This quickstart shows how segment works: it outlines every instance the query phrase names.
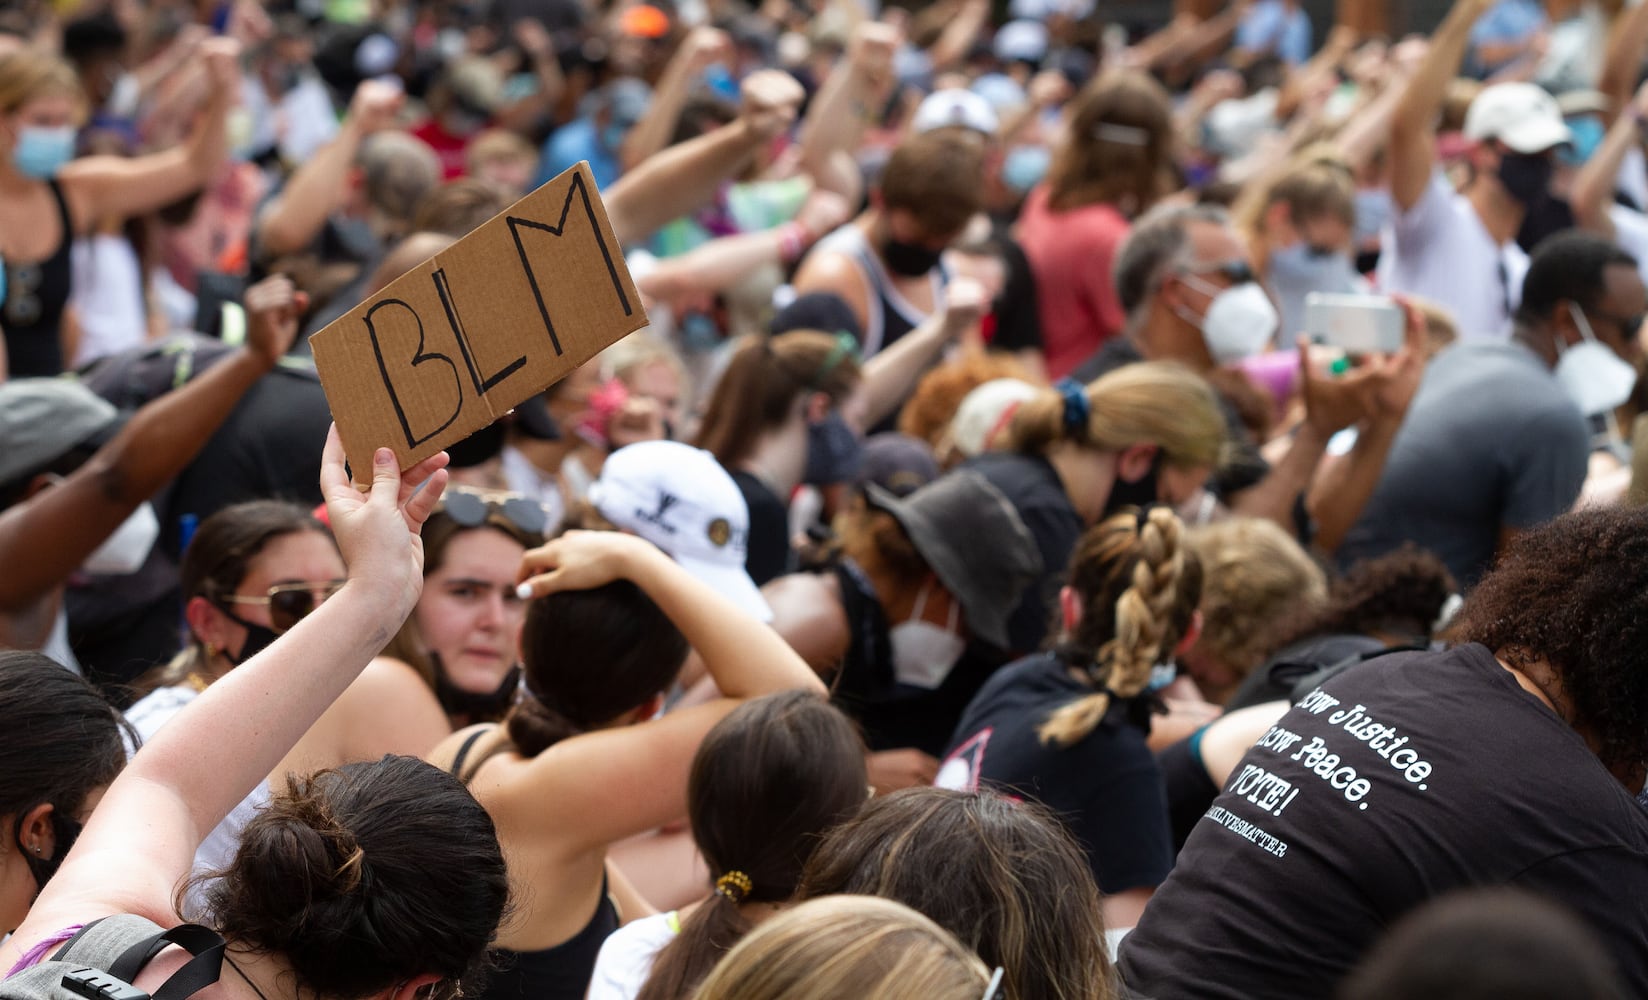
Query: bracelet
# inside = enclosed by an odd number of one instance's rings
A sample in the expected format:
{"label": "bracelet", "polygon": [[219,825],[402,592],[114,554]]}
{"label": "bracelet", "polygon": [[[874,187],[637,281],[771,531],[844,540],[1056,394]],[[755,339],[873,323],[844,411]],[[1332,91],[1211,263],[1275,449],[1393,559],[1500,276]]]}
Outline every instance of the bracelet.
{"label": "bracelet", "polygon": [[786,264],[791,264],[797,261],[812,241],[812,235],[808,229],[799,222],[792,220],[779,227],[779,253],[781,261]]}

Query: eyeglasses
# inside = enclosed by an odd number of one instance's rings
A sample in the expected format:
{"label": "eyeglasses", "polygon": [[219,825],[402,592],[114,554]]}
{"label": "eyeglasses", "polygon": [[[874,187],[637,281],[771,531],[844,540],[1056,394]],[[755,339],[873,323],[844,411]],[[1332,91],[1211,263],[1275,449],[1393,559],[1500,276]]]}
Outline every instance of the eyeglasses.
{"label": "eyeglasses", "polygon": [[42,312],[42,305],[37,293],[43,281],[43,272],[40,264],[4,265],[8,273],[7,290],[4,303],[3,312],[6,322],[19,326],[32,325],[40,319]]}
{"label": "eyeglasses", "polygon": [[543,504],[518,494],[499,493],[490,494],[468,489],[449,489],[443,496],[439,509],[461,527],[476,528],[485,524],[494,513],[524,534],[543,535],[549,520]]}
{"label": "eyeglasses", "polygon": [[218,598],[223,603],[267,606],[272,629],[278,634],[290,629],[343,587],[344,581],[336,580],[321,584],[303,582],[278,585],[270,588],[265,597],[248,597],[233,595]]}
{"label": "eyeglasses", "polygon": [[1215,274],[1222,276],[1233,286],[1245,284],[1257,281],[1256,275],[1247,261],[1237,259],[1214,264],[1188,268],[1185,269],[1186,273],[1194,275]]}
{"label": "eyeglasses", "polygon": [[1004,995],[1004,968],[999,966],[994,969],[981,1000],[1000,1000]]}

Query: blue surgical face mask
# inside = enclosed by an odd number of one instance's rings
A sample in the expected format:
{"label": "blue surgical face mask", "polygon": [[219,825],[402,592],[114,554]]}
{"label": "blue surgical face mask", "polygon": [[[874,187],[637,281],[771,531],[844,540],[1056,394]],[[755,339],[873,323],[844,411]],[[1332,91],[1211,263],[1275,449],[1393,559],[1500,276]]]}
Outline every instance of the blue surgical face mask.
{"label": "blue surgical face mask", "polygon": [[25,175],[37,179],[51,179],[74,157],[76,130],[71,126],[56,127],[22,126],[18,131],[13,157],[16,168]]}
{"label": "blue surgical face mask", "polygon": [[1322,291],[1339,291],[1348,278],[1354,276],[1354,268],[1348,256],[1335,251],[1312,247],[1303,242],[1272,251],[1269,256],[1269,272],[1274,282],[1289,288],[1303,288]]}
{"label": "blue surgical face mask", "polygon": [[6,300],[7,280],[8,270],[3,260],[0,260],[0,307],[4,306]]}
{"label": "blue surgical face mask", "polygon": [[1558,148],[1558,158],[1565,164],[1572,166],[1581,166],[1593,156],[1603,140],[1606,130],[1600,119],[1592,116],[1571,118],[1567,122],[1572,136],[1571,145]]}
{"label": "blue surgical face mask", "polygon": [[1007,153],[1002,166],[1002,181],[1017,194],[1026,194],[1044,179],[1050,164],[1050,150],[1040,146],[1020,146],[1012,149]]}

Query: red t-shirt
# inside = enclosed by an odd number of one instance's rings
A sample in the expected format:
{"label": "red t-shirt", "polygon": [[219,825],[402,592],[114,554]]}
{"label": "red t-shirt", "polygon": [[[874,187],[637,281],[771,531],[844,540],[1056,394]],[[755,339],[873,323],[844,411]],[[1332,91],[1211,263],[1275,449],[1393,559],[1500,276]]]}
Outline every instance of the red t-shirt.
{"label": "red t-shirt", "polygon": [[1109,204],[1093,204],[1058,213],[1048,208],[1048,190],[1043,184],[1031,191],[1020,215],[1015,234],[1028,259],[1035,279],[1046,367],[1050,377],[1059,378],[1069,374],[1109,339],[1122,331],[1126,321],[1112,278],[1112,264],[1131,227],[1127,219]]}
{"label": "red t-shirt", "polygon": [[411,134],[425,143],[435,152],[441,165],[444,180],[449,181],[464,175],[466,171],[465,154],[469,139],[455,136],[445,130],[436,119],[430,118],[411,130]]}

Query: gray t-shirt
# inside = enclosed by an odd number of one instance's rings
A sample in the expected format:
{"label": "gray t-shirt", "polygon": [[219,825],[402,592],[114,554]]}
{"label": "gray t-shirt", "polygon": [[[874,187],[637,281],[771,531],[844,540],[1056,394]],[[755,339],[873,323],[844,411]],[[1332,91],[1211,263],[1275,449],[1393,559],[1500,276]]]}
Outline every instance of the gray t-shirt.
{"label": "gray t-shirt", "polygon": [[1578,497],[1587,471],[1589,436],[1585,421],[1545,364],[1520,344],[1475,343],[1456,344],[1433,359],[1391,450],[1379,484],[1337,555],[1342,565],[1388,553],[1409,540],[1441,557],[1463,588],[1472,585],[1492,566],[1502,528],[1529,529],[1568,510]]}

